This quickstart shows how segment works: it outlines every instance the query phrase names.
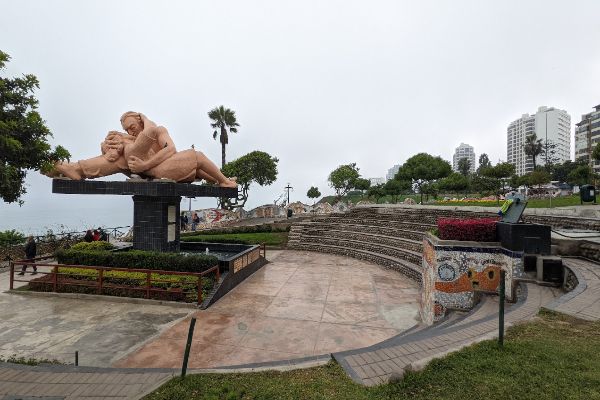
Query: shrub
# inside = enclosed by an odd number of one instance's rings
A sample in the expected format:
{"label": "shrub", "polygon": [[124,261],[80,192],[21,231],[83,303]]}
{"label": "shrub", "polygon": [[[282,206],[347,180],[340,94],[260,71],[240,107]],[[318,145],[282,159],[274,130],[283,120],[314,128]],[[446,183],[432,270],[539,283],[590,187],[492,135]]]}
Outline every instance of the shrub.
{"label": "shrub", "polygon": [[0,231],[0,246],[6,246],[20,244],[25,242],[25,236],[21,233],[14,230],[7,230],[5,231]]}
{"label": "shrub", "polygon": [[471,241],[486,242],[496,241],[496,226],[497,218],[465,219],[440,218],[437,223],[439,238],[443,240]]}
{"label": "shrub", "polygon": [[204,230],[191,232],[182,233],[180,237],[193,236],[200,234],[212,234],[210,235],[219,234],[225,234],[248,233],[278,232],[288,232],[290,229],[290,225],[278,226],[275,224],[263,224],[261,225],[254,225],[231,227],[227,227]]}
{"label": "shrub", "polygon": [[76,244],[71,247],[71,249],[76,250],[110,250],[114,249],[115,246],[108,242],[104,241],[94,241],[92,242],[81,242]]}
{"label": "shrub", "polygon": [[[152,288],[168,290],[168,292],[150,291],[150,298],[162,300],[193,302],[198,300],[197,292],[198,278],[193,276],[187,276],[151,273],[152,283]],[[104,285],[102,291],[103,295],[140,298],[146,296],[146,291],[137,289],[146,287],[147,273],[119,271],[104,271],[103,278]],[[65,267],[59,269],[57,292],[97,294],[98,270],[89,269]],[[53,290],[52,275],[47,275],[34,279],[29,282],[29,290],[46,292]],[[213,289],[215,282],[214,275],[201,277],[203,299]],[[91,286],[82,286],[83,282]]]}
{"label": "shrub", "polygon": [[128,268],[132,268],[187,272],[202,272],[218,264],[218,259],[214,256],[201,254],[187,255],[176,253],[164,253],[134,250],[119,252],[114,252],[103,250],[83,250],[70,249],[66,250],[60,250],[55,253],[58,264],[99,266]]}

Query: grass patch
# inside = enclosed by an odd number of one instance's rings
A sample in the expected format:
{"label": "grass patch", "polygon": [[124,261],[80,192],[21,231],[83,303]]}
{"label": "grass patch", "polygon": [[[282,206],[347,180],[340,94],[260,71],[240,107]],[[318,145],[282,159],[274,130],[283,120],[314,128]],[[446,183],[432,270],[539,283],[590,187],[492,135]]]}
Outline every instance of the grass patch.
{"label": "grass patch", "polygon": [[181,240],[187,242],[202,242],[225,243],[234,243],[252,245],[264,243],[269,246],[284,246],[287,242],[288,232],[258,232],[256,233],[244,233],[222,234],[199,234],[192,236],[181,237]]}
{"label": "grass patch", "polygon": [[[528,199],[527,208],[548,208],[573,206],[580,205],[580,199],[579,195],[572,195],[570,196],[563,196],[550,199],[551,198],[535,199]],[[434,205],[455,206],[475,206],[500,208],[497,202],[463,202],[457,201],[455,202],[449,201],[447,202],[438,202]],[[504,202],[500,201],[500,205]]]}
{"label": "grass patch", "polygon": [[324,366],[309,369],[286,372],[266,372],[243,374],[213,374],[191,375],[184,380],[175,378],[145,398],[148,399],[342,399],[461,399],[530,399],[534,400],[555,399],[600,399],[600,322],[589,322],[550,312],[542,312],[535,321],[511,328],[507,333],[504,350],[499,350],[495,341],[485,341],[430,363],[426,369],[420,372],[407,373],[401,382],[368,388],[356,384],[348,378],[340,366],[332,362]]}

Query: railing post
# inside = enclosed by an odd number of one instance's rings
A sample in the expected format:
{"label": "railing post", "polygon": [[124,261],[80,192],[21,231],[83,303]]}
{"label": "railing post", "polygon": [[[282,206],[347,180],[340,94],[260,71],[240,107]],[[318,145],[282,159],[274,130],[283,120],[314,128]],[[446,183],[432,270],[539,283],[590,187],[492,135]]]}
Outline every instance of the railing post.
{"label": "railing post", "polygon": [[75,366],[78,366],[79,362],[78,351],[75,351]]}
{"label": "railing post", "polygon": [[505,281],[506,273],[503,269],[500,273],[499,296],[499,333],[498,342],[500,347],[503,348],[504,334],[504,314],[505,292]]}
{"label": "railing post", "polygon": [[11,259],[9,262],[10,270],[10,287],[9,285],[10,290],[13,290],[14,284],[14,264]]}
{"label": "railing post", "polygon": [[146,298],[149,299],[150,297],[151,279],[151,273],[149,272],[147,272],[146,283]]}
{"label": "railing post", "polygon": [[218,284],[220,280],[220,267],[218,264],[216,267],[216,284]]}
{"label": "railing post", "polygon": [[58,266],[55,266],[53,269],[53,291],[56,292],[57,292],[58,268]]}
{"label": "railing post", "polygon": [[104,270],[103,269],[99,269],[99,281],[98,294],[100,294],[101,296],[103,289],[103,274]]}
{"label": "railing post", "polygon": [[197,305],[200,306],[202,302],[202,277],[200,276],[198,277],[197,288]]}
{"label": "railing post", "polygon": [[189,357],[194,330],[196,320],[197,319],[192,317],[190,323],[188,334],[184,356],[181,375],[181,378],[185,378],[186,374],[188,361]]}

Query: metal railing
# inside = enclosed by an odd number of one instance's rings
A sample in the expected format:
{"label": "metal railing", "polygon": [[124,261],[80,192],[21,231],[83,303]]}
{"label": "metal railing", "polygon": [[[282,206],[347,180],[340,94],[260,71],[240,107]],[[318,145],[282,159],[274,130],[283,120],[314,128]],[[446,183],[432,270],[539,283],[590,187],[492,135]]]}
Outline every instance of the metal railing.
{"label": "metal railing", "polygon": [[[30,280],[19,279],[15,279],[15,266],[47,267],[51,268],[51,272],[38,270],[37,273],[47,276],[51,276],[50,280],[42,280],[34,282],[40,284],[51,285],[53,292],[58,292],[59,286],[76,286],[92,288],[96,288],[96,293],[102,295],[105,289],[116,289],[140,291],[145,291],[145,298],[150,299],[152,293],[162,293],[173,294],[176,293],[172,290],[153,287],[153,283],[172,283],[183,284],[182,282],[174,279],[159,279],[152,276],[154,275],[164,275],[187,276],[197,277],[197,281],[194,291],[183,291],[175,292],[183,295],[196,294],[198,306],[202,303],[202,278],[214,272],[216,280],[215,285],[220,281],[220,272],[218,264],[209,269],[199,273],[159,270],[124,268],[96,266],[55,264],[47,263],[38,263],[37,261],[51,258],[53,257],[39,257],[28,260],[21,260],[10,262],[10,290],[14,290],[14,283],[19,282],[30,283]],[[126,272],[146,274],[145,281],[145,285],[138,286],[124,285],[119,285],[108,282],[103,273],[110,271]],[[60,268],[72,268],[98,271],[95,282],[87,275],[70,273],[61,273]],[[77,277],[90,278],[90,280],[85,280],[71,279],[67,281],[59,278],[62,276],[72,278]],[[144,278],[132,278],[133,280],[142,281]]]}

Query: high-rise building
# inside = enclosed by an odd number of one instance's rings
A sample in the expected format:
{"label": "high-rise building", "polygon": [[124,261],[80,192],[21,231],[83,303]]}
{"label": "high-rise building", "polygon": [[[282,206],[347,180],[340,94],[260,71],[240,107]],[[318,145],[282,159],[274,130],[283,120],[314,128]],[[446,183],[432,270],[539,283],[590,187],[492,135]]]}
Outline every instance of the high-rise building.
{"label": "high-rise building", "polygon": [[383,184],[385,184],[386,181],[385,178],[381,177],[377,177],[373,178],[369,178],[369,179],[371,186],[375,186]]}
{"label": "high-rise building", "polygon": [[455,150],[453,157],[453,170],[459,172],[458,167],[459,161],[462,159],[466,159],[469,161],[470,169],[470,173],[475,173],[476,167],[476,159],[474,149],[473,147],[467,144],[461,143]]}
{"label": "high-rise building", "polygon": [[386,181],[393,179],[394,179],[395,176],[400,168],[400,165],[396,165],[394,166],[388,170],[388,172],[386,176]]}
{"label": "high-rise building", "polygon": [[576,124],[575,133],[575,160],[581,160],[592,166],[596,173],[600,173],[600,162],[591,159],[591,154],[600,141],[600,104],[594,107],[595,111],[582,115],[581,122]]}
{"label": "high-rise building", "polygon": [[536,157],[536,165],[542,166],[548,163],[562,163],[570,158],[571,142],[570,135],[571,123],[569,114],[565,111],[551,107],[541,106],[534,115],[525,114],[520,118],[510,123],[507,129],[507,161],[515,166],[517,176],[533,171],[533,162],[532,157],[526,155],[524,149],[526,138],[534,134],[542,141],[544,152]]}

